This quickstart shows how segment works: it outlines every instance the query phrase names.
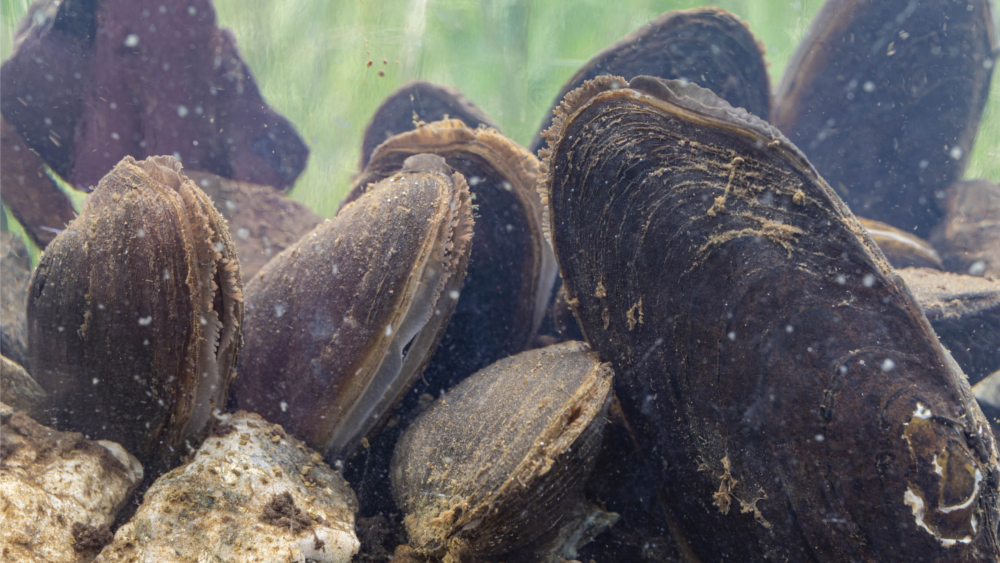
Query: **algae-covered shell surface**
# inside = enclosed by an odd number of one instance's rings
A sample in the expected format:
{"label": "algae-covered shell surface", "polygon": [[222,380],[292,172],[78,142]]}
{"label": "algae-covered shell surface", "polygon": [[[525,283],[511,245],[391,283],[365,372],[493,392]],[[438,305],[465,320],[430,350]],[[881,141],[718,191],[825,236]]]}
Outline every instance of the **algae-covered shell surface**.
{"label": "algae-covered shell surface", "polygon": [[644,77],[627,81],[605,76],[568,95],[547,135],[545,198],[549,230],[570,299],[589,343],[616,372],[616,391],[684,544],[702,560],[853,560],[994,561],[1000,553],[996,534],[1000,472],[993,436],[959,368],[943,348],[908,291],[856,219],[799,152],[776,129],[700,88]]}

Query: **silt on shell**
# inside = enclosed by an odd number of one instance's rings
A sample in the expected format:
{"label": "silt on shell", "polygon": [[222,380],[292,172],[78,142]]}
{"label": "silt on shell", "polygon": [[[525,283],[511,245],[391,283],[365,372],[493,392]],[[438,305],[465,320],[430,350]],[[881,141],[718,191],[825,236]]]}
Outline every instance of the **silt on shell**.
{"label": "silt on shell", "polygon": [[150,474],[158,474],[196,442],[213,409],[225,407],[234,360],[241,343],[240,331],[243,319],[242,286],[238,261],[225,222],[206,195],[183,174],[180,162],[168,156],[137,161],[127,156],[104,178],[86,201],[84,210],[46,249],[32,277],[27,304],[29,366],[32,374],[51,397],[45,417],[58,428],[78,430],[92,438],[116,440],[141,460]]}

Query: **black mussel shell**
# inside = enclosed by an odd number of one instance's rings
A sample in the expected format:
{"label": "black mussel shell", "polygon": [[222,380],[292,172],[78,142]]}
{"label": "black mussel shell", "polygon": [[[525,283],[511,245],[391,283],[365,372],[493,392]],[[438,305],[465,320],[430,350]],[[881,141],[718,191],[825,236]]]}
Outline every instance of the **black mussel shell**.
{"label": "black mussel shell", "polygon": [[696,86],[641,76],[631,80],[602,76],[567,96],[547,134],[546,178],[542,188],[549,231],[571,302],[588,342],[616,370],[616,394],[650,466],[683,548],[702,560],[858,561],[862,560],[995,561],[1000,554],[997,535],[999,470],[994,438],[957,365],[944,350],[910,293],[853,215],[797,149],[772,126]]}
{"label": "black mussel shell", "polygon": [[408,157],[424,152],[439,155],[454,169],[465,176],[474,199],[477,215],[468,272],[454,313],[436,354],[423,374],[426,390],[435,396],[467,376],[499,359],[523,350],[530,345],[542,319],[556,273],[555,262],[542,232],[541,203],[536,190],[539,162],[533,155],[495,130],[484,128],[472,129],[457,120],[447,120],[422,126],[415,130],[395,136],[377,148],[367,169],[357,178],[345,202],[351,201],[367,190],[370,185],[396,172]]}
{"label": "black mussel shell", "polygon": [[875,2],[856,0],[828,0],[816,15],[807,34],[792,57],[776,94],[774,124],[807,155],[822,176],[857,214],[886,223],[925,238],[943,216],[940,203],[944,190],[963,173],[985,106],[998,45],[989,0],[886,0]]}
{"label": "black mussel shell", "polygon": [[404,162],[401,171],[370,187],[366,193],[265,265],[247,285],[246,351],[241,357],[234,395],[241,409],[251,410],[282,426],[314,448],[333,457],[348,456],[364,437],[386,419],[392,408],[430,359],[453,312],[467,267],[473,228],[472,207],[466,181],[435,155],[417,155]]}
{"label": "black mussel shell", "polygon": [[47,248],[31,278],[27,306],[28,362],[31,373],[51,397],[44,419],[59,428],[82,432],[91,438],[117,441],[147,467],[147,474],[158,474],[198,443],[214,409],[225,408],[235,357],[242,343],[240,332],[243,322],[242,284],[238,262],[225,222],[206,195],[183,174],[179,161],[167,156],[138,161],[126,156],[98,185],[86,201],[84,210]]}
{"label": "black mussel shell", "polygon": [[[770,113],[770,85],[762,47],[745,24],[735,16],[717,8],[696,8],[688,10],[667,12],[600,52],[566,82],[556,97],[551,110],[555,110],[566,94],[579,87],[586,81],[601,75],[623,76],[628,79],[642,74],[667,79],[683,79],[711,90],[735,107],[741,107],[766,120]],[[550,110],[528,148],[534,155],[545,145],[541,134],[553,123]]]}
{"label": "black mussel shell", "polygon": [[449,86],[418,80],[403,85],[387,97],[378,108],[366,128],[362,142],[359,170],[363,171],[367,165],[375,148],[394,135],[415,129],[420,123],[429,123],[451,118],[460,120],[472,129],[482,126],[499,129],[490,117],[480,108],[465,98],[459,90]]}

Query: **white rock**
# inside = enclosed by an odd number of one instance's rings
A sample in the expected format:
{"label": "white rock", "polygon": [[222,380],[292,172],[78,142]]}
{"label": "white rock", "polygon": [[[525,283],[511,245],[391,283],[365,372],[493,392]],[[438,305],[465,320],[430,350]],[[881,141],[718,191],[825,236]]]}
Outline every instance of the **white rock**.
{"label": "white rock", "polygon": [[255,414],[240,412],[227,418],[215,436],[207,438],[192,461],[165,474],[151,486],[134,518],[118,530],[113,541],[97,558],[98,562],[175,563],[198,561],[226,561],[232,563],[314,561],[318,563],[347,563],[360,547],[354,531],[354,512],[358,504],[354,494],[340,475],[322,462],[319,455],[285,433],[280,426],[268,423]]}
{"label": "white rock", "polygon": [[59,432],[41,425],[3,404],[0,408],[0,552],[2,561],[61,563],[84,563],[92,560],[100,548],[111,537],[108,527],[141,481],[143,474],[138,461],[114,442],[100,443],[88,440],[78,433]]}

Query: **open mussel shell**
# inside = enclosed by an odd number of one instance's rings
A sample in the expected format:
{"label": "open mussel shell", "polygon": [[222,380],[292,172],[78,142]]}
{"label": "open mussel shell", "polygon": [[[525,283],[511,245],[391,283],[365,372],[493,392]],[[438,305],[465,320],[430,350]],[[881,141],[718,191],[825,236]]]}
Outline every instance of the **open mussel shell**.
{"label": "open mussel shell", "polygon": [[987,101],[997,42],[989,0],[880,1],[828,0],[815,16],[809,30],[792,57],[776,94],[774,124],[807,155],[822,176],[855,212],[926,238],[942,216],[939,202],[945,189],[962,175]]}
{"label": "open mussel shell", "polygon": [[580,342],[568,342],[508,357],[474,374],[452,389],[408,428],[397,445],[391,471],[393,493],[399,507],[406,513],[405,523],[412,547],[425,556],[445,557],[445,561],[463,561],[463,557],[500,555],[529,543],[559,523],[563,512],[574,506],[598,453],[612,393],[612,371]]}
{"label": "open mussel shell", "polygon": [[436,355],[423,375],[434,395],[494,361],[525,349],[530,343],[541,322],[556,273],[555,261],[542,233],[540,200],[536,190],[539,162],[534,156],[493,129],[472,129],[457,120],[446,120],[422,126],[415,130],[395,136],[377,148],[368,167],[356,180],[345,201],[351,201],[370,188],[372,184],[395,173],[409,156],[425,152],[439,155],[455,170],[465,176],[474,199],[477,215],[468,272],[455,311]]}
{"label": "open mussel shell", "polygon": [[[597,54],[568,80],[557,95],[551,109],[555,110],[566,94],[599,75],[623,76],[628,79],[642,74],[667,79],[683,79],[711,90],[735,107],[741,107],[764,119],[768,119],[770,111],[770,85],[762,47],[745,24],[738,17],[717,8],[695,8],[695,9],[667,12]],[[541,127],[528,147],[534,155],[545,145],[541,135],[552,123],[552,111],[548,111]]]}
{"label": "open mussel shell", "polygon": [[976,276],[984,276],[1000,279],[1000,184],[982,179],[956,182],[945,191],[945,217],[932,233],[931,241],[944,256],[944,261],[949,270]]}
{"label": "open mussel shell", "polygon": [[233,393],[242,409],[251,410],[282,426],[317,450],[332,456],[345,455],[382,420],[430,359],[455,306],[468,261],[473,226],[472,209],[466,181],[435,155],[417,155],[403,163],[402,170],[371,187],[365,194],[268,263],[247,285],[248,314],[245,333],[246,345]]}
{"label": "open mussel shell", "polygon": [[970,384],[974,385],[991,373],[1000,369],[1000,281],[979,277],[942,272],[926,268],[904,268],[897,271],[930,323],[941,342],[963,370]]}
{"label": "open mussel shell", "polygon": [[684,545],[701,560],[856,560],[993,561],[1000,553],[997,539],[999,470],[994,438],[959,369],[942,347],[909,292],[849,210],[796,149],[773,127],[696,86],[641,76],[630,81],[605,76],[568,95],[546,137],[549,142],[543,191],[551,236],[569,296],[588,342],[616,372],[616,391]]}
{"label": "open mussel shell", "polygon": [[927,241],[882,222],[858,217],[858,220],[870,236],[876,243],[888,262],[896,269],[909,267],[922,268],[932,268],[940,270],[944,269],[941,259],[936,250]]}
{"label": "open mussel shell", "polygon": [[235,356],[241,344],[240,330],[243,318],[242,287],[238,262],[225,223],[208,198],[181,172],[181,164],[172,157],[154,157],[138,162],[127,156],[104,178],[87,200],[84,211],[48,246],[33,275],[27,303],[28,354],[31,373],[51,396],[46,422],[83,433],[92,438],[118,441],[155,474],[186,451],[185,441],[194,446],[213,409],[225,407]]}
{"label": "open mussel shell", "polygon": [[451,118],[460,120],[472,129],[482,126],[499,129],[492,119],[480,108],[465,98],[459,90],[449,86],[418,80],[403,85],[387,97],[375,112],[365,130],[362,143],[359,170],[364,171],[376,147],[394,135],[415,129],[420,123],[429,123]]}

